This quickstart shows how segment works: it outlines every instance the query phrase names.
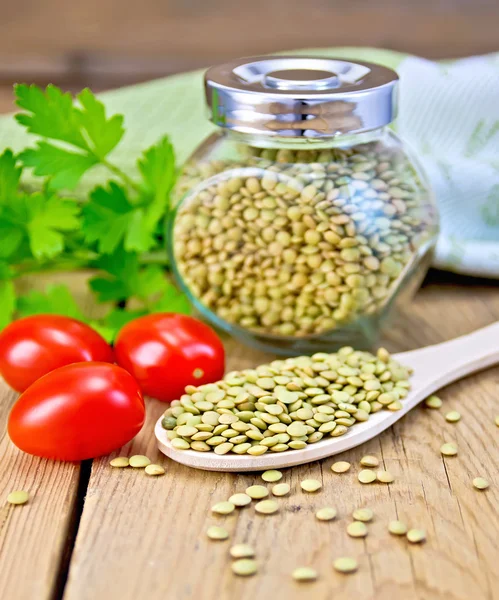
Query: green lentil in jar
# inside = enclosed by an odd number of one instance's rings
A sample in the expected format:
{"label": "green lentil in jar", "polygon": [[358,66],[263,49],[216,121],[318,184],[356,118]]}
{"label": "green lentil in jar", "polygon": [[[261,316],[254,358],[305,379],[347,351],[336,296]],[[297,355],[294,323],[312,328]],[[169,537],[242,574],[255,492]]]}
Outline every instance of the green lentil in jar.
{"label": "green lentil in jar", "polygon": [[[172,401],[162,420],[166,435],[175,449],[215,452],[220,455],[231,453],[259,456],[268,452],[283,452],[302,449],[328,438],[344,435],[355,424],[369,419],[370,414],[389,407],[396,397],[403,397],[410,387],[409,379],[411,370],[402,366],[384,350],[375,354],[345,347],[334,353],[321,353],[278,360],[250,369],[230,372],[220,381],[198,386],[189,386],[179,400]],[[337,462],[330,469],[341,474],[351,468],[349,463]],[[270,470],[261,475],[266,481],[277,480],[281,475],[280,471]],[[363,457],[373,464],[374,457]],[[388,397],[385,403],[381,403],[383,396]]]}
{"label": "green lentil in jar", "polygon": [[412,264],[417,250],[433,237],[436,231],[436,218],[434,208],[415,171],[406,157],[380,143],[370,142],[347,149],[305,150],[243,148],[247,154],[236,161],[226,160],[187,164],[177,186],[176,198],[185,197],[178,208],[173,227],[173,252],[180,277],[195,298],[225,322],[258,333],[290,337],[302,337],[332,331],[353,321],[361,315],[376,315],[384,309],[400,279]]}

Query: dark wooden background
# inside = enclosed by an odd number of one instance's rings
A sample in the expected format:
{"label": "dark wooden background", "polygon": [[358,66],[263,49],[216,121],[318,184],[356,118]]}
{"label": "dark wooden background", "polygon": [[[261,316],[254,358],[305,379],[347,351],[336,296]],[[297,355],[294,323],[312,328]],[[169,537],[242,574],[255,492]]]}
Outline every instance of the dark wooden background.
{"label": "dark wooden background", "polygon": [[87,85],[96,90],[112,88],[177,72],[206,66],[232,57],[304,47],[351,45],[375,46],[417,54],[431,58],[454,57],[499,50],[499,0],[250,0],[246,1],[234,0],[0,0],[0,110],[7,111],[11,106],[11,84],[17,81],[59,84],[68,89],[78,89]]}

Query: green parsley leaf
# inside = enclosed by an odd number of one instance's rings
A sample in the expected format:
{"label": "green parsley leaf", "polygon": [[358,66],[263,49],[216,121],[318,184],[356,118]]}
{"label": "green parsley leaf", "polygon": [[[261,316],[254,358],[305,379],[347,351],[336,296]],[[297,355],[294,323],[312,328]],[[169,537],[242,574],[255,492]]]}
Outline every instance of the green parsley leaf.
{"label": "green parsley leaf", "polygon": [[64,93],[56,86],[48,85],[45,92],[36,85],[19,84],[14,86],[17,105],[27,113],[16,114],[15,118],[19,123],[27,128],[28,132],[47,138],[65,142],[84,150],[90,150],[80,128],[79,115],[73,105],[73,99],[70,93]]}
{"label": "green parsley leaf", "polygon": [[49,285],[44,292],[34,290],[20,297],[18,301],[18,312],[19,316],[24,317],[37,314],[58,314],[73,318],[86,323],[103,336],[106,341],[111,342],[114,338],[116,334],[116,328],[96,320],[88,319],[81,310],[68,287],[64,285]]}
{"label": "green parsley leaf", "polygon": [[23,229],[16,224],[11,223],[10,221],[2,217],[0,212],[0,257],[5,259],[13,255],[17,250],[23,241],[24,235]]}
{"label": "green parsley leaf", "polygon": [[109,329],[117,333],[128,323],[142,316],[145,316],[149,312],[145,309],[132,310],[120,309],[112,309],[104,318],[104,323]]}
{"label": "green parsley leaf", "polygon": [[14,284],[12,280],[13,272],[9,265],[5,262],[0,261],[0,330],[8,324],[12,320],[16,307],[16,296]]}
{"label": "green parsley leaf", "polygon": [[[0,157],[0,205],[9,203],[14,201],[17,195],[19,182],[22,171],[22,167],[16,166],[17,160],[11,149],[6,149]],[[0,239],[3,242],[2,236],[0,234]]]}
{"label": "green parsley leaf", "polygon": [[176,174],[174,150],[168,136],[164,136],[159,142],[148,149],[143,153],[142,157],[138,159],[137,164],[143,180],[143,188],[152,195],[165,199],[171,190],[175,181]]}
{"label": "green parsley leaf", "polygon": [[53,195],[46,195],[41,192],[36,192],[30,195],[24,194],[19,196],[16,202],[5,207],[1,214],[0,223],[0,229],[8,241],[9,254],[13,252],[25,238],[33,255],[37,259],[52,258],[64,250],[64,233],[80,229],[79,206],[73,201]]}
{"label": "green parsley leaf", "polygon": [[82,321],[86,321],[85,316],[79,307],[67,286],[63,285],[52,285],[47,287],[45,293],[34,290],[20,297],[18,301],[18,313],[23,317],[38,314],[58,314],[74,318]]}
{"label": "green parsley leaf", "polygon": [[74,201],[62,199],[56,196],[46,197],[41,193],[36,193],[27,198],[27,205],[30,219],[27,225],[31,251],[36,258],[52,258],[64,250],[64,237],[63,232],[76,231],[81,224],[77,217],[79,213],[79,207]]}
{"label": "green parsley leaf", "polygon": [[190,304],[186,296],[181,292],[171,283],[169,285],[158,301],[153,304],[152,309],[153,312],[170,312],[190,315],[192,311]]}
{"label": "green parsley leaf", "polygon": [[138,160],[137,165],[142,177],[142,182],[141,186],[147,199],[147,207],[143,219],[143,227],[148,231],[154,231],[161,219],[169,210],[169,195],[176,179],[175,157],[173,147],[168,137],[166,135],[156,144],[144,152],[143,156]]}
{"label": "green parsley leaf", "polygon": [[131,295],[133,295],[134,287],[139,269],[138,254],[126,252],[121,245],[111,254],[103,254],[95,263],[95,268],[105,272],[105,276],[99,276],[92,278],[89,282],[90,287],[97,295],[99,302],[117,301],[120,302],[125,300]]}
{"label": "green parsley leaf", "polygon": [[117,183],[111,181],[107,188],[99,186],[90,194],[90,199],[83,207],[83,232],[87,243],[97,243],[98,250],[104,254],[112,254],[122,242],[126,251],[147,251],[155,245],[156,241],[153,235],[156,222],[152,228],[148,220],[146,208],[142,206],[132,205],[129,200],[125,189]]}
{"label": "green parsley leaf", "polygon": [[13,317],[16,307],[16,296],[13,282],[9,280],[0,280],[0,330],[10,323]]}
{"label": "green parsley leaf", "polygon": [[20,153],[20,158],[26,167],[34,167],[34,174],[38,176],[50,176],[49,185],[51,190],[66,189],[73,189],[78,183],[84,173],[100,161],[94,155],[71,152],[46,142],[38,142],[37,148],[29,148]]}
{"label": "green parsley leaf", "polygon": [[76,147],[78,152],[42,141],[38,142],[36,147],[25,150],[20,157],[27,166],[34,167],[35,176],[50,176],[50,189],[73,189],[86,171],[98,163],[105,162],[105,158],[118,144],[124,133],[122,115],[114,115],[107,119],[104,103],[97,100],[90,90],[84,89],[77,97],[81,107],[76,106],[71,95],[51,85],[47,86],[45,92],[36,86],[16,85],[15,90],[18,106],[27,112],[16,115],[17,121],[26,127],[29,132]]}
{"label": "green parsley leaf", "polygon": [[90,280],[90,287],[97,294],[99,302],[120,301],[136,297],[146,304],[156,299],[168,286],[167,276],[161,267],[157,265],[140,266],[138,254],[126,252],[121,247],[112,255],[105,255],[96,263],[96,267],[104,271],[103,276],[98,276]]}
{"label": "green parsley leaf", "polygon": [[120,141],[124,134],[123,121],[123,115],[117,115],[107,118],[104,104],[98,100],[90,90],[86,87],[77,97],[83,109],[77,109],[78,119],[80,125],[88,138],[93,153],[102,158],[111,152]]}

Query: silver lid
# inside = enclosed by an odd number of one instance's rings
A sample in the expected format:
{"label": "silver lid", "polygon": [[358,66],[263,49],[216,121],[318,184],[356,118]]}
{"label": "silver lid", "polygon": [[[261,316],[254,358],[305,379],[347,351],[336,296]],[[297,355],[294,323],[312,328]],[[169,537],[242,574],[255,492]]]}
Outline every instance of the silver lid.
{"label": "silver lid", "polygon": [[396,117],[396,103],[398,76],[393,70],[379,65],[361,61],[351,61],[321,57],[285,56],[267,56],[242,59],[210,68],[205,75],[206,100],[211,112],[211,119],[216,125],[241,132],[290,137],[328,137],[342,134],[364,132],[389,124]]}

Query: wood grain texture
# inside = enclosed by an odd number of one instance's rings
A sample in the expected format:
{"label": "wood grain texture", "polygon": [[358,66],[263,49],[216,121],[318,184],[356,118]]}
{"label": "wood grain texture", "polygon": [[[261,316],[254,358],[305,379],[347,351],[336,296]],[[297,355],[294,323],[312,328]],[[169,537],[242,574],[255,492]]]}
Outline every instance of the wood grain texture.
{"label": "wood grain texture", "polygon": [[[7,420],[10,409],[19,394],[13,392],[0,378],[0,599],[5,600],[52,600],[58,592],[60,578],[74,541],[74,527],[79,516],[77,502],[80,468],[79,464],[45,460],[22,453],[11,442],[7,433]],[[42,289],[49,283],[56,284],[71,279],[72,288],[83,309],[87,310],[90,299],[87,294],[84,275],[70,276],[66,273],[40,277],[36,276],[19,280],[20,290]],[[6,503],[7,495],[14,490],[27,490],[31,497],[25,506],[12,506]]]}
{"label": "wood grain texture", "polygon": [[[47,600],[52,598],[58,582],[59,568],[63,562],[69,536],[75,514],[76,495],[80,468],[77,464],[49,461],[23,454],[11,443],[6,431],[7,418],[11,407],[17,396],[0,380],[0,599],[5,600]],[[7,494],[15,490],[27,490],[31,496],[29,502],[22,506],[13,506],[6,503]]]}
{"label": "wood grain texture", "polygon": [[11,3],[3,2],[0,29],[0,80],[7,84],[17,80],[32,81],[44,84],[50,81],[66,86],[108,88],[213,64],[235,57],[308,47],[357,46],[373,46],[421,55],[430,58],[447,58],[498,51],[499,5],[493,0],[379,0],[375,1],[310,0],[305,4],[300,0],[255,0],[251,2],[235,2],[231,0],[90,0],[80,3],[63,0],[19,0]]}
{"label": "wood grain texture", "polygon": [[[211,516],[210,506],[259,481],[259,476],[196,471],[167,460],[157,452],[152,427],[165,406],[156,401],[149,402],[147,423],[137,439],[116,454],[144,453],[167,468],[165,477],[154,479],[137,470],[111,470],[108,457],[94,462],[64,600],[192,599],[223,600],[282,597],[294,600],[312,594],[319,600],[375,599],[484,600],[499,598],[499,546],[497,535],[499,530],[498,431],[493,418],[499,411],[497,392],[499,370],[495,367],[442,390],[444,408],[437,412],[419,407],[378,438],[335,458],[352,461],[352,471],[342,476],[329,471],[333,458],[286,470],[284,480],[292,485],[291,496],[279,499],[280,513],[272,516],[256,515],[252,506],[227,517]],[[430,285],[421,291],[411,309],[388,341],[391,349],[405,350],[458,336],[499,319],[498,287],[475,284],[475,288],[464,285]],[[257,549],[260,573],[246,580],[231,574],[228,547],[237,542],[248,542]],[[375,454],[397,478],[392,485],[361,485],[356,478],[359,458],[366,453]],[[364,506],[374,509],[376,517],[365,540],[348,538],[345,529],[353,509]],[[427,531],[428,542],[414,546],[387,533],[387,521],[398,518]],[[271,357],[228,343],[229,369],[261,364]],[[360,567],[356,575],[342,576],[331,569],[334,558],[346,555],[358,558]],[[321,575],[314,584],[298,584],[289,577],[294,566],[313,565]],[[223,522],[232,534],[229,542],[214,542],[205,537],[207,526]],[[316,509],[329,505],[338,508],[338,520],[322,524],[313,518]],[[298,488],[300,480],[315,477],[323,482],[322,492],[307,495]],[[458,442],[459,456],[443,459],[438,448],[447,441]],[[485,492],[476,491],[470,482],[478,475],[487,478],[492,486]],[[446,423],[444,416],[449,409],[459,410],[464,418],[457,424]]]}

